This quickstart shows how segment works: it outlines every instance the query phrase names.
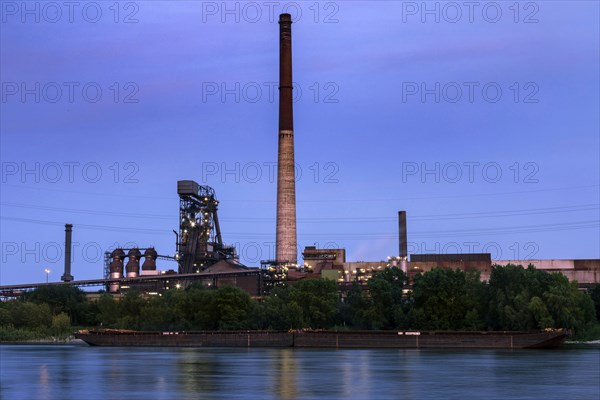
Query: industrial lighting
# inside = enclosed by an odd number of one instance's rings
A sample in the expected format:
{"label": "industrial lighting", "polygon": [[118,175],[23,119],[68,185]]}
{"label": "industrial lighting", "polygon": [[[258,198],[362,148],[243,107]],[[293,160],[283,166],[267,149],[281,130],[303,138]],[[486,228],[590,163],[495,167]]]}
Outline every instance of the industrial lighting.
{"label": "industrial lighting", "polygon": [[49,274],[51,271],[47,268],[45,269],[44,270],[44,271],[46,275],[46,283],[50,282],[49,281]]}

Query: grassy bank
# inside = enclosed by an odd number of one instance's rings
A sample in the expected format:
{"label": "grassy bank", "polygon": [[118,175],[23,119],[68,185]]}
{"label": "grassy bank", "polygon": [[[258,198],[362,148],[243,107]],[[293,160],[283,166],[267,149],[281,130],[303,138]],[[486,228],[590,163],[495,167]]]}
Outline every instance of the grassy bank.
{"label": "grassy bank", "polygon": [[44,343],[67,343],[73,340],[72,331],[70,330],[63,332],[55,332],[45,329],[40,329],[32,330],[15,328],[12,326],[0,326],[0,343],[31,343],[35,342]]}

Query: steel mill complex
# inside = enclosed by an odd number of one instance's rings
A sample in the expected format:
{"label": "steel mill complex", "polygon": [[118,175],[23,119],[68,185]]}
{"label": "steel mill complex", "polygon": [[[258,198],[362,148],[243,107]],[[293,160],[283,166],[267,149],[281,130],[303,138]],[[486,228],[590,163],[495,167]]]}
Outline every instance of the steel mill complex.
{"label": "steel mill complex", "polygon": [[[177,181],[177,193],[179,197],[178,230],[174,231],[176,236],[175,256],[171,256],[173,249],[166,249],[162,254],[154,248],[119,248],[105,254],[104,276],[91,280],[74,280],[70,262],[71,256],[73,225],[65,224],[65,261],[62,282],[48,283],[30,283],[0,286],[0,296],[7,297],[17,296],[27,290],[46,285],[101,286],[117,297],[133,287],[150,295],[155,295],[172,288],[185,287],[193,282],[212,287],[231,285],[238,286],[254,296],[263,296],[273,285],[284,281],[292,283],[302,279],[325,278],[337,281],[341,291],[348,289],[353,282],[365,283],[374,272],[393,266],[399,267],[411,277],[436,267],[480,271],[482,279],[487,280],[493,264],[504,265],[509,263],[525,265],[532,264],[539,269],[562,273],[572,280],[577,280],[582,288],[600,282],[600,260],[492,260],[490,253],[448,254],[408,254],[407,214],[403,210],[398,212],[398,255],[374,261],[347,262],[345,249],[319,249],[315,247],[306,247],[303,252],[303,262],[298,263],[296,208],[292,68],[292,19],[290,14],[281,14],[279,21],[280,60],[279,65],[279,113],[275,259],[262,261],[260,266],[250,267],[241,264],[234,247],[225,245],[219,222],[218,207],[219,203],[214,189],[191,180]],[[159,270],[157,265],[162,260],[176,261],[178,270]]]}

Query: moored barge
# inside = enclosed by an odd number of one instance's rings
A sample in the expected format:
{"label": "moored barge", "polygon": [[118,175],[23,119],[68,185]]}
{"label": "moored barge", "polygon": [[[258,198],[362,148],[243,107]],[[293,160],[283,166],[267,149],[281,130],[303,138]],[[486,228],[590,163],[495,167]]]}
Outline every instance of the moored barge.
{"label": "moored barge", "polygon": [[518,331],[342,331],[305,330],[293,331],[194,331],[160,332],[124,330],[82,330],[75,333],[75,337],[93,346],[143,346],[166,347],[253,347],[282,348],[286,347],[305,348],[411,348],[419,349],[438,348],[523,349],[538,348],[554,348],[563,344],[567,336],[567,332],[563,330],[532,332]]}

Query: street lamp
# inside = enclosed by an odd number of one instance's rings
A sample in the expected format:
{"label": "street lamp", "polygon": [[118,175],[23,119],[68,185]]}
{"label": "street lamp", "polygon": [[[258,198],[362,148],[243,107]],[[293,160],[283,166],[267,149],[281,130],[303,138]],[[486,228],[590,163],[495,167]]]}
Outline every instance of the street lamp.
{"label": "street lamp", "polygon": [[50,270],[46,268],[44,271],[46,274],[46,283],[50,282],[49,281],[49,273],[51,272]]}

